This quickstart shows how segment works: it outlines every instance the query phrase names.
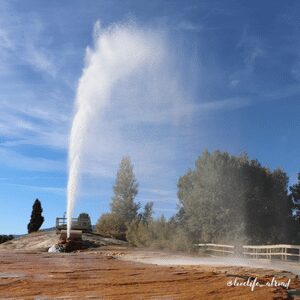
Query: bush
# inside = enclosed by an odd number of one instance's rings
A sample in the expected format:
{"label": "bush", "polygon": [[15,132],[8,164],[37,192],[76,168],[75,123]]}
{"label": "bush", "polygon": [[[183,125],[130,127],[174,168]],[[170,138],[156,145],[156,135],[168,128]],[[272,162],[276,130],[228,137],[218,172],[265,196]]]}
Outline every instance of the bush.
{"label": "bush", "polygon": [[96,225],[96,231],[102,235],[116,238],[124,240],[126,240],[126,232],[127,228],[124,224],[123,220],[121,220],[116,214],[110,213],[106,213],[108,214],[103,214],[98,221]]}
{"label": "bush", "polygon": [[129,243],[134,246],[144,247],[148,247],[152,244],[153,234],[149,228],[149,226],[144,223],[137,220],[133,220],[129,225],[126,234],[126,238]]}
{"label": "bush", "polygon": [[183,230],[171,223],[165,220],[163,216],[160,219],[151,221],[148,224],[140,221],[136,220],[130,223],[127,230],[126,237],[129,243],[134,246],[143,247],[148,247],[156,249],[167,249],[173,251],[192,251],[192,244]]}
{"label": "bush", "polygon": [[8,241],[14,239],[13,235],[0,235],[0,244]]}
{"label": "bush", "polygon": [[193,250],[193,245],[188,237],[186,233],[183,229],[177,228],[176,228],[173,234],[171,239],[170,239],[168,244],[168,248],[173,251],[182,251],[189,252]]}

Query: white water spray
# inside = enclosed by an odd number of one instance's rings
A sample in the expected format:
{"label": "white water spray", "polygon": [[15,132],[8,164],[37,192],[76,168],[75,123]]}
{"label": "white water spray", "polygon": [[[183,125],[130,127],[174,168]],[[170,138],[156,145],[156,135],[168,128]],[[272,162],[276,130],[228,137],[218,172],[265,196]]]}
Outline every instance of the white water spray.
{"label": "white water spray", "polygon": [[80,175],[82,172],[82,165],[87,155],[86,150],[89,143],[88,136],[93,124],[103,113],[105,107],[109,105],[112,91],[117,85],[119,81],[131,75],[135,72],[140,72],[145,68],[151,68],[156,65],[161,61],[164,52],[160,38],[160,35],[153,32],[140,29],[131,24],[123,25],[115,25],[101,31],[99,22],[97,22],[94,29],[94,48],[87,48],[85,66],[77,88],[75,114],[73,120],[70,136],[69,147],[69,174],[67,190],[67,222],[68,236],[69,238],[75,201],[78,196]]}

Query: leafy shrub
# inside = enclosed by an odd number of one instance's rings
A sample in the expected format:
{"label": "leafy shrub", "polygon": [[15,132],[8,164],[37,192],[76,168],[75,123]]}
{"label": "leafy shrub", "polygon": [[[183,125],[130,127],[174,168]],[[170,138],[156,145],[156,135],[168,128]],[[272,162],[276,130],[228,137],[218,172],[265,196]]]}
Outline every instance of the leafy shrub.
{"label": "leafy shrub", "polygon": [[168,221],[167,222],[163,216],[156,220],[146,223],[136,220],[130,223],[127,230],[126,237],[129,243],[132,245],[140,247],[148,247],[156,249],[166,249],[174,251],[188,251],[192,250],[192,244],[183,230]]}
{"label": "leafy shrub", "polygon": [[103,214],[99,219],[96,225],[96,231],[102,235],[116,238],[124,240],[126,240],[126,232],[127,228],[124,224],[123,220],[119,218],[117,214],[111,213],[106,213],[108,214]]}

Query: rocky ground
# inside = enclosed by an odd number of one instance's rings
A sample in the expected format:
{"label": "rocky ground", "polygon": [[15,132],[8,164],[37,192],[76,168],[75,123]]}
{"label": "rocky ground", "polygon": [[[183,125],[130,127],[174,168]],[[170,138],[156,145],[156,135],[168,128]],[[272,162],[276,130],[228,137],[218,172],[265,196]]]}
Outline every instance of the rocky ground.
{"label": "rocky ground", "polygon": [[[58,236],[54,230],[52,231],[43,231],[37,232],[22,236],[18,238],[9,241],[0,245],[0,250],[33,250],[45,252],[54,244],[58,242]],[[82,237],[84,244],[90,248],[96,248],[101,246],[112,245],[126,245],[126,243],[122,241],[116,239],[110,238],[106,238],[100,235],[93,233],[94,234],[88,233],[84,233]]]}
{"label": "rocky ground", "polygon": [[289,289],[300,289],[299,279],[293,274],[276,270],[248,267],[209,265],[174,265],[167,263],[163,266],[157,264],[159,257],[163,262],[175,256],[163,252],[134,249],[127,246],[124,242],[93,235],[85,235],[83,239],[90,240],[92,245],[98,244],[102,247],[94,247],[87,251],[72,253],[48,253],[44,251],[58,240],[54,232],[47,233],[37,233],[0,245],[0,299],[289,299],[287,289],[283,287],[273,287],[261,286],[252,291],[250,287],[244,286],[237,287],[229,286],[235,279],[239,282],[246,282],[248,278],[252,279],[256,278],[262,284],[270,283],[274,275],[278,282],[287,282],[291,279]]}

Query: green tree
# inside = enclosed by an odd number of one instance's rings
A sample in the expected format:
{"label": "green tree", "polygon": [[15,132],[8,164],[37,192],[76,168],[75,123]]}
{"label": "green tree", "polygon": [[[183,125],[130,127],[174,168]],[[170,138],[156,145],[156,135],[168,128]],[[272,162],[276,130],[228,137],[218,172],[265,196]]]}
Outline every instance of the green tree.
{"label": "green tree", "polygon": [[129,155],[122,158],[117,174],[115,184],[113,188],[114,194],[112,198],[111,207],[111,212],[120,218],[124,224],[128,224],[132,221],[137,217],[137,213],[140,205],[134,202],[134,200],[138,192],[138,184],[133,171],[133,167]]}
{"label": "green tree", "polygon": [[298,183],[297,183],[290,187],[291,194],[294,201],[295,202],[300,202],[300,173],[298,173]]}
{"label": "green tree", "polygon": [[190,170],[178,180],[178,196],[180,203],[181,213],[176,216],[173,221],[181,222],[190,240],[194,242],[266,243],[271,242],[285,242],[288,236],[289,208],[289,200],[287,190],[288,176],[281,170],[276,170],[272,172],[259,164],[257,160],[250,160],[246,154],[237,157],[218,151],[211,153],[206,151],[197,159],[194,170]]}
{"label": "green tree", "polygon": [[41,206],[41,201],[40,203],[39,199],[36,199],[33,205],[32,210],[30,222],[29,222],[27,227],[28,229],[28,233],[30,233],[38,231],[44,221],[44,217],[42,216],[42,212],[43,210]]}
{"label": "green tree", "polygon": [[[290,194],[290,196],[293,204],[291,210],[292,208],[292,213],[293,219],[298,221],[299,223],[300,221],[300,173],[298,173],[298,183],[297,183],[290,187],[291,196]],[[299,229],[297,234],[299,237],[300,240],[300,234]],[[294,235],[296,235],[295,232]]]}
{"label": "green tree", "polygon": [[144,207],[143,214],[142,212],[141,218],[142,222],[146,224],[148,224],[153,220],[152,216],[153,212],[153,202],[147,202]]}

